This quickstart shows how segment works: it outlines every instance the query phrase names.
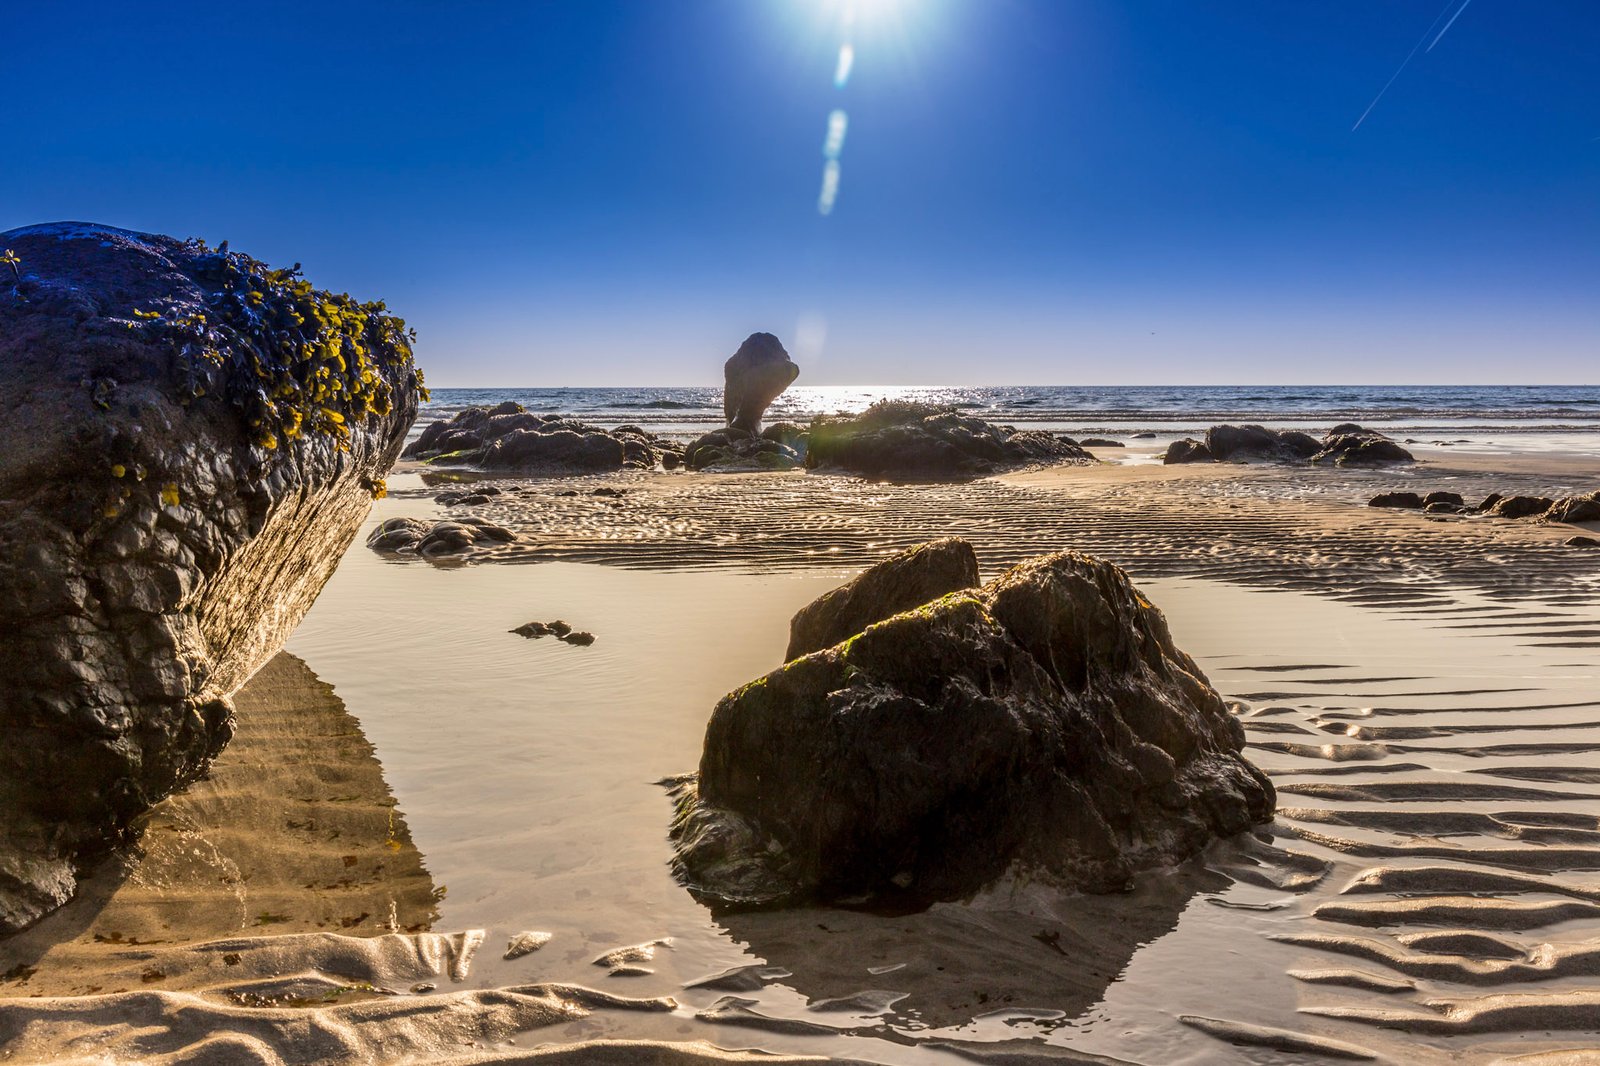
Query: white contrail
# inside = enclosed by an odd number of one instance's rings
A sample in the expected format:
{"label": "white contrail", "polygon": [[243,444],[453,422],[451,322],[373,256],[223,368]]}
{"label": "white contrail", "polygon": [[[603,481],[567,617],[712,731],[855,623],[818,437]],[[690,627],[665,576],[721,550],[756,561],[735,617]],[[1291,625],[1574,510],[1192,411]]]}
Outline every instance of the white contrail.
{"label": "white contrail", "polygon": [[1428,47],[1427,52],[1431,52],[1433,48],[1465,10],[1472,0],[1464,0],[1461,6],[1435,37]]}
{"label": "white contrail", "polygon": [[[1455,4],[1456,0],[1448,0],[1445,6],[1400,65],[1360,117],[1352,128],[1353,134],[1370,114],[1417,53],[1433,33],[1435,28]],[[1435,44],[1438,38],[1434,37]]]}

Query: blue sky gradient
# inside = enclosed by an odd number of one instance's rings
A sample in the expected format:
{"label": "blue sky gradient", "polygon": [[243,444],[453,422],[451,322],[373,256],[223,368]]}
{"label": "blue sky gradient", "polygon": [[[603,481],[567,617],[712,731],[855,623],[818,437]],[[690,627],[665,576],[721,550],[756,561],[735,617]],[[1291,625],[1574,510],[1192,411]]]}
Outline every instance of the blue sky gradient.
{"label": "blue sky gradient", "polygon": [[[316,284],[386,300],[420,331],[419,359],[439,386],[717,383],[722,360],[754,329],[776,331],[799,359],[805,383],[1595,383],[1600,372],[1600,3],[1473,0],[1433,51],[1420,51],[1357,131],[1352,126],[1432,22],[1456,9],[1440,0],[1036,0],[858,0],[854,27],[844,25],[849,0],[699,0],[441,5],[394,0],[317,6],[43,3],[9,9],[4,50],[8,105],[0,111],[0,229],[66,217],[221,241],[280,265],[300,260]],[[818,213],[828,114],[848,113],[835,209]],[[838,48],[848,35],[856,57],[847,85],[834,87]]]}

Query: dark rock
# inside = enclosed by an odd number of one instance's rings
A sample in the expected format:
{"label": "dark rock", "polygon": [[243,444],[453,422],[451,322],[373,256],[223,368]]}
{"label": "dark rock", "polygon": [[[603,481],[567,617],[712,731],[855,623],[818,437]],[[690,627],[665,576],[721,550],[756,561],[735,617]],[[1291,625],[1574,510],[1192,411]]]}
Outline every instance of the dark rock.
{"label": "dark rock", "polygon": [[420,388],[404,324],[372,305],[314,290],[294,274],[202,245],[77,222],[13,230],[0,238],[19,258],[19,283],[0,292],[0,624],[0,932],[25,925],[71,896],[80,864],[123,839],[132,817],[199,774],[232,734],[231,694],[275,653],[315,599],[369,510],[415,416]]}
{"label": "dark rock", "polygon": [[765,428],[760,435],[763,439],[780,444],[802,457],[806,450],[809,432],[806,428],[791,422],[777,422]]}
{"label": "dark rock", "polygon": [[1379,494],[1369,501],[1369,507],[1389,508],[1420,509],[1425,506],[1424,498],[1417,493],[1408,491],[1396,491]]}
{"label": "dark rock", "polygon": [[749,336],[725,364],[724,414],[728,426],[754,434],[760,431],[762,417],[769,406],[798,376],[799,370],[776,337],[769,333],[758,332]]}
{"label": "dark rock", "polygon": [[1120,448],[1126,446],[1121,442],[1104,438],[1089,438],[1076,442],[1082,447]]}
{"label": "dark rock", "polygon": [[979,570],[975,553],[970,543],[953,537],[911,547],[870,567],[848,583],[827,593],[803,608],[792,618],[786,658],[790,660],[835,645],[878,621],[922,605],[949,593],[979,585]]}
{"label": "dark rock", "polygon": [[1164,455],[1163,463],[1168,465],[1205,462],[1213,462],[1213,457],[1205,444],[1190,437],[1170,443]]}
{"label": "dark rock", "polygon": [[590,495],[595,496],[618,498],[625,496],[628,490],[612,487],[603,486],[591,490]]}
{"label": "dark rock", "polygon": [[585,631],[573,631],[558,638],[564,642],[577,646],[588,646],[593,644],[596,638],[593,634]]}
{"label": "dark rock", "polygon": [[1316,440],[1303,432],[1293,431],[1275,431],[1259,425],[1221,425],[1211,427],[1206,433],[1205,446],[1216,461],[1244,461],[1249,460],[1292,461],[1308,459],[1319,451],[1321,446]]}
{"label": "dark rock", "polygon": [[703,435],[689,444],[684,453],[685,464],[692,469],[725,473],[792,470],[801,466],[801,456],[793,449],[777,441],[732,427],[726,427]]}
{"label": "dark rock", "polygon": [[1516,495],[1501,498],[1487,509],[1486,513],[1494,517],[1510,519],[1519,519],[1541,515],[1550,510],[1555,501],[1546,497]]}
{"label": "dark rock", "polygon": [[1275,792],[1265,776],[1241,756],[1245,733],[1190,658],[1174,646],[1163,617],[1118,568],[1078,553],[1058,553],[1016,567],[980,589],[958,592],[871,626],[843,643],[791,662],[722,699],[711,717],[698,776],[676,781],[675,873],[699,897],[745,904],[856,900],[875,896],[912,901],[962,898],[1010,869],[1067,886],[1099,891],[1124,888],[1136,870],[1181,861],[1217,838],[1271,819]]}
{"label": "dark rock", "polygon": [[1147,431],[1132,434],[1130,439],[1154,439],[1158,436],[1156,433]]}
{"label": "dark rock", "polygon": [[1571,537],[1563,543],[1565,546],[1574,547],[1600,547],[1600,539],[1589,536],[1579,535]]}
{"label": "dark rock", "polygon": [[404,452],[403,457],[441,466],[463,466],[546,475],[609,473],[625,469],[653,469],[677,449],[669,441],[629,425],[608,431],[559,414],[531,414],[509,401],[493,408],[477,407],[464,409],[450,420],[432,422]]}
{"label": "dark rock", "polygon": [[1491,493],[1482,500],[1475,510],[1480,513],[1485,513],[1489,512],[1504,498],[1502,494],[1498,493]]}
{"label": "dark rock", "polygon": [[974,478],[1031,464],[1096,462],[1089,453],[1048,433],[992,424],[945,406],[898,400],[883,400],[856,416],[822,416],[812,422],[805,460],[808,469],[847,472],[873,478],[931,480]]}
{"label": "dark rock", "polygon": [[1331,462],[1339,466],[1364,466],[1414,462],[1414,456],[1399,444],[1383,434],[1349,423],[1334,427],[1322,440],[1319,451],[1310,457],[1312,463]]}
{"label": "dark rock", "polygon": [[1600,522],[1600,491],[1586,495],[1567,497],[1555,501],[1544,516],[1544,521],[1558,523],[1583,523]]}
{"label": "dark rock", "polygon": [[1427,514],[1459,514],[1467,512],[1467,508],[1463,505],[1445,502],[1426,503],[1424,509]]}
{"label": "dark rock", "polygon": [[467,555],[478,549],[514,542],[517,538],[510,530],[477,517],[462,517],[457,519],[435,522],[412,518],[392,518],[380,524],[368,537],[367,547],[382,554],[438,559]]}
{"label": "dark rock", "polygon": [[[576,633],[569,624],[561,620],[550,622],[529,622],[510,631],[512,633],[533,639],[551,635],[571,643],[590,644],[594,639],[592,634]],[[571,639],[575,637],[588,639]]]}
{"label": "dark rock", "polygon": [[1423,506],[1431,506],[1437,504],[1445,504],[1458,508],[1465,508],[1464,498],[1458,493],[1446,491],[1431,491],[1422,500]]}

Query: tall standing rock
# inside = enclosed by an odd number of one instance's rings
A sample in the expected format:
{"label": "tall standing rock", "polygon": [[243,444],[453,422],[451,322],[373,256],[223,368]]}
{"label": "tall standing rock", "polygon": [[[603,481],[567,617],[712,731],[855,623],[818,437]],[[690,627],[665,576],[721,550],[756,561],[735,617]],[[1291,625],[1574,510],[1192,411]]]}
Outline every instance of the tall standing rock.
{"label": "tall standing rock", "polygon": [[723,406],[726,420],[731,428],[755,434],[760,432],[762,417],[769,406],[798,377],[799,367],[793,363],[777,337],[769,333],[759,332],[750,335],[724,365],[725,383]]}
{"label": "tall standing rock", "polygon": [[316,290],[300,277],[223,248],[81,223],[57,223],[0,233],[0,246],[13,252],[19,278],[0,280],[0,643],[0,931],[24,925],[71,896],[79,861],[120,840],[133,816],[199,773],[231,735],[231,694],[275,653],[312,603],[366,517],[416,415],[421,386],[404,324],[383,307]]}

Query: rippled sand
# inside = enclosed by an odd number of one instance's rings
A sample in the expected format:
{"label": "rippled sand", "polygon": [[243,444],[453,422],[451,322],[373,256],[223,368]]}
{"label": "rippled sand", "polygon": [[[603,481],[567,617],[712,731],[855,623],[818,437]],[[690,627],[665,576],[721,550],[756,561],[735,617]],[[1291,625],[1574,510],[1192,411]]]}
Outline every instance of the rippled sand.
{"label": "rippled sand", "polygon": [[[501,484],[511,493],[473,511],[521,531],[520,544],[461,568],[380,560],[358,544],[290,647],[241,698],[242,731],[209,780],[152,812],[142,854],[91,878],[85,898],[0,948],[0,1057],[196,1061],[715,1061],[721,1047],[888,1062],[1035,1061],[1201,1063],[1586,1061],[1600,1050],[1600,555],[1560,545],[1574,529],[1368,510],[1364,499],[1385,488],[1587,490],[1576,466],[1519,461],[1432,464],[1410,473],[1118,467],[920,489],[797,476],[663,476]],[[715,697],[777,663],[794,609],[881,553],[946,532],[972,537],[989,572],[1014,559],[1061,547],[1089,549],[1128,566],[1244,721],[1253,757],[1281,791],[1277,822],[1117,897],[1081,897],[1022,882],[910,916],[831,910],[711,914],[667,875],[665,776],[691,768]],[[417,479],[397,478],[375,518],[443,513]],[[559,617],[598,636],[589,649],[509,635],[518,623]],[[512,960],[500,957],[519,932],[549,932],[548,944]],[[588,495],[599,485],[629,489],[621,498]]]}

